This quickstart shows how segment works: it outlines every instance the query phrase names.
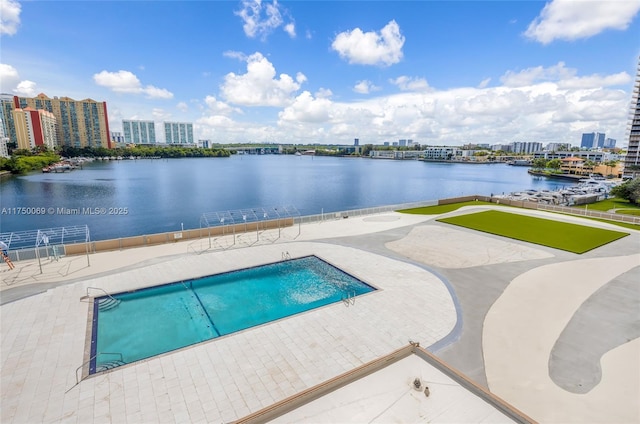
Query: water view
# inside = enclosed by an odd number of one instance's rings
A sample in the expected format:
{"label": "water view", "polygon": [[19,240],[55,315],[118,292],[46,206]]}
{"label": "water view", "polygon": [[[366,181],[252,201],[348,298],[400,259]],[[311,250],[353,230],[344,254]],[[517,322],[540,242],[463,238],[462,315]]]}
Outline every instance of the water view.
{"label": "water view", "polygon": [[[1,231],[7,232],[76,225],[89,225],[92,240],[97,240],[196,228],[200,227],[200,217],[203,213],[227,210],[288,205],[295,206],[302,215],[307,215],[476,194],[485,195],[506,193],[529,189],[557,189],[567,183],[528,175],[527,168],[500,164],[477,165],[309,156],[241,155],[228,158],[150,159],[142,160],[97,161],[71,172],[46,174],[38,173],[8,178],[0,184],[2,202]],[[18,208],[25,208],[29,214],[19,214]]]}

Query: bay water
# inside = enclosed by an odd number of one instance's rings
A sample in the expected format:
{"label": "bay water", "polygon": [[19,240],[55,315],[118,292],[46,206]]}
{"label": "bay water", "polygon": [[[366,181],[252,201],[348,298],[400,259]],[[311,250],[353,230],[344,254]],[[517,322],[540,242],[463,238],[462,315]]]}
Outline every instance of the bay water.
{"label": "bay water", "polygon": [[235,155],[229,158],[152,159],[97,161],[84,165],[83,169],[62,173],[37,173],[11,177],[0,182],[0,233],[88,224],[92,240],[98,240],[198,228],[202,213],[262,207],[294,206],[302,215],[309,215],[469,195],[501,194],[530,189],[559,189],[564,182],[529,175],[526,167],[510,166],[506,164],[471,164],[356,158],[280,155]]}

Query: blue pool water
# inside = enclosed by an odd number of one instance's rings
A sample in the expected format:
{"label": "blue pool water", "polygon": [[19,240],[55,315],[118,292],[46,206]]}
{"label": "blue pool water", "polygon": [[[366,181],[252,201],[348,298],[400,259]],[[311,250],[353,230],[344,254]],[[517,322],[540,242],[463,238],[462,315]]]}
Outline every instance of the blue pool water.
{"label": "blue pool water", "polygon": [[119,303],[114,306],[111,299],[105,297],[95,298],[92,338],[92,360],[90,372],[94,373],[112,367],[133,362],[272,321],[342,300],[347,296],[355,296],[372,291],[372,287],[314,256],[309,256],[267,265],[129,292],[112,295]]}

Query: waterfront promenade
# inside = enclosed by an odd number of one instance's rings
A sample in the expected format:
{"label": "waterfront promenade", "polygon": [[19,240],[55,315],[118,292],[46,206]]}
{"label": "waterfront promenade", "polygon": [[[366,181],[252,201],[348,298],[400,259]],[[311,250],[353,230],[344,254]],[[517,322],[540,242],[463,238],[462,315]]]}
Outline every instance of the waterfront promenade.
{"label": "waterfront promenade", "polygon": [[[44,264],[42,275],[35,261],[18,263],[16,270],[0,272],[2,395],[2,423],[51,422],[227,422],[240,418],[405,345],[411,339],[432,350],[435,354],[536,420],[546,422],[640,422],[638,377],[640,373],[637,313],[640,296],[640,233],[629,229],[630,236],[582,255],[578,255],[437,223],[432,216],[386,213],[303,225],[298,236],[298,228],[285,228],[280,239],[252,244],[239,242],[236,249],[195,251],[188,241],[149,247],[91,254],[89,267],[85,256],[64,257]],[[76,386],[76,370],[85,360],[88,304],[80,301],[87,287],[100,287],[112,293],[281,260],[285,251],[293,257],[315,254],[383,290],[359,298],[352,309],[336,304],[87,378]],[[620,230],[608,224],[538,211],[514,210],[519,213]],[[465,208],[452,214],[488,208],[484,206]],[[606,306],[614,302],[617,316]]]}

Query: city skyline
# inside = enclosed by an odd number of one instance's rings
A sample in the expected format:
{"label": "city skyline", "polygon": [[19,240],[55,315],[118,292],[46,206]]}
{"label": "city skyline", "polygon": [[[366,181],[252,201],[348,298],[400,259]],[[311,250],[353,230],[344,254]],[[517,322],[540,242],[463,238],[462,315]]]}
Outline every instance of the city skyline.
{"label": "city skyline", "polygon": [[23,2],[0,0],[3,15],[0,30],[3,52],[0,67],[1,92],[30,97],[43,94],[107,102],[111,131],[122,132],[122,120],[193,122],[194,138],[220,143],[259,142],[349,144],[357,137],[362,145],[407,139],[429,145],[496,144],[517,140],[579,144],[582,133],[601,132],[616,140],[621,147],[627,144],[626,126],[638,57],[640,30],[638,1],[589,2],[589,8],[576,1],[523,2],[113,2]]}

